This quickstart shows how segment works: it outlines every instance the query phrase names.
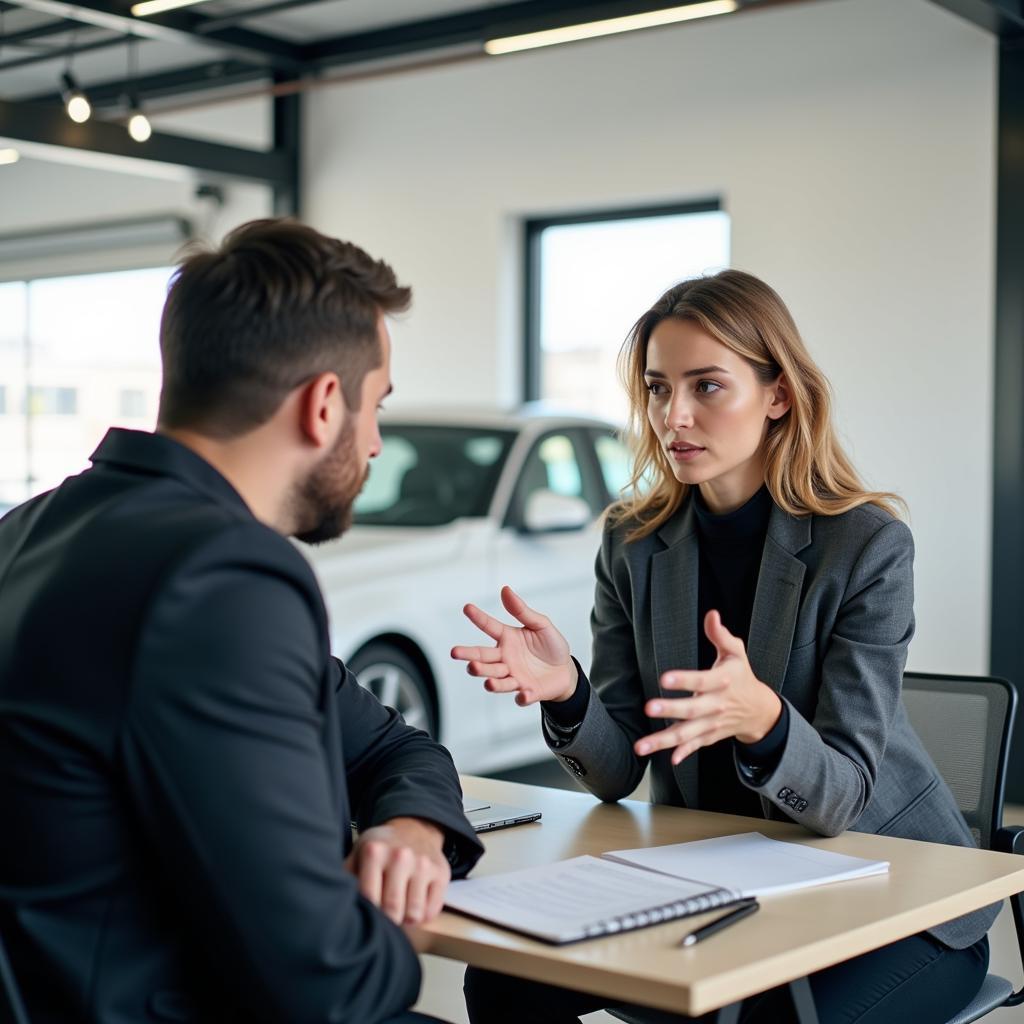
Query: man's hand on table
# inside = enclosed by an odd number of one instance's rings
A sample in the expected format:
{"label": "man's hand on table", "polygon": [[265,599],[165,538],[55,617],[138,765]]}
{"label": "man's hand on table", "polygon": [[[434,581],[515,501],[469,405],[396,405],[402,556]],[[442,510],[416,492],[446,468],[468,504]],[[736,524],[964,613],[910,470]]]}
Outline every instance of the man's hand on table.
{"label": "man's hand on table", "polygon": [[439,827],[425,820],[409,817],[398,817],[362,832],[344,864],[358,879],[361,893],[398,925],[425,925],[440,913],[451,874],[451,868],[443,853],[444,833]]}

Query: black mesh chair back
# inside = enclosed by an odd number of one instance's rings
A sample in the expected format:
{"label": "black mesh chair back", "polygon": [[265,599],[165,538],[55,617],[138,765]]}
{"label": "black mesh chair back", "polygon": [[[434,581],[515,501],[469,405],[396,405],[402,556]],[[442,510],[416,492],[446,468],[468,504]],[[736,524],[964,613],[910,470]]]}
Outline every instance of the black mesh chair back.
{"label": "black mesh chair back", "polygon": [[[903,702],[910,722],[951,791],[981,848],[1017,853],[1024,852],[1024,828],[1002,826],[1002,813],[1010,737],[1016,706],[1016,692],[1006,680],[989,677],[953,676],[906,672],[903,683]],[[998,1008],[1020,1005],[1024,1000],[1024,989],[1015,994],[1011,982],[995,974],[989,974],[973,1001],[952,1017],[946,1024],[970,1024]],[[1024,901],[1019,895],[1011,900],[1019,951],[1024,962]],[[629,1024],[651,1024],[659,1019],[656,1012],[629,1012],[615,1008],[610,1015]]]}
{"label": "black mesh chair back", "polygon": [[[905,673],[903,685],[903,702],[911,723],[953,795],[980,847],[1018,854],[1024,845],[1024,831],[1018,827],[1003,828],[1002,821],[1005,777],[1008,763],[1009,745],[1016,708],[1016,692],[1006,680],[996,678]],[[970,1024],[1000,1007],[1019,1005],[1024,999],[1024,990],[1015,994],[1011,982],[995,974],[988,975],[975,999],[952,1018],[947,1024]],[[1024,912],[1020,895],[1011,900],[1019,952],[1024,960]]]}
{"label": "black mesh chair back", "polygon": [[1,936],[0,937],[0,1024],[29,1024],[28,1019]]}
{"label": "black mesh chair back", "polygon": [[963,677],[907,672],[903,678],[903,700],[910,722],[952,793],[978,843],[983,848],[991,850],[996,829],[1000,828],[1010,732],[1014,715],[1016,694],[1007,680],[988,677]]}

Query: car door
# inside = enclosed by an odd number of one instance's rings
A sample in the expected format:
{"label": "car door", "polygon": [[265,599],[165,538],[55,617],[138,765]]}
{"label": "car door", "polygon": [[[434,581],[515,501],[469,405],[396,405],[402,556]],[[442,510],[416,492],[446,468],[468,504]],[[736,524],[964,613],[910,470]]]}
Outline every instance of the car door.
{"label": "car door", "polygon": [[[502,528],[496,539],[492,563],[494,597],[505,583],[511,586],[533,607],[547,615],[568,640],[571,648],[585,669],[590,665],[590,639],[589,618],[593,600],[594,575],[593,566],[600,539],[599,515],[607,503],[605,490],[589,447],[591,440],[581,429],[550,429],[534,442],[521,467]],[[541,491],[584,502],[589,512],[588,522],[583,527],[530,531],[525,523],[531,497]],[[496,724],[498,735],[505,740],[515,736],[540,736],[535,714],[526,714],[508,698]],[[487,609],[508,619],[507,613],[492,605]]]}

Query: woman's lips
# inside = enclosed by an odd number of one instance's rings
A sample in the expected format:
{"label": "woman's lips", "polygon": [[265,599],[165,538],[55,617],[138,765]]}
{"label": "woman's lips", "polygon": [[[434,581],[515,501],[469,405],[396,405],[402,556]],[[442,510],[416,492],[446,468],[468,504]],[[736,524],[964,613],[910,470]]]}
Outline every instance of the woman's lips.
{"label": "woman's lips", "polygon": [[689,444],[672,443],[668,447],[668,452],[671,458],[677,462],[686,463],[694,460],[707,450],[702,447]]}

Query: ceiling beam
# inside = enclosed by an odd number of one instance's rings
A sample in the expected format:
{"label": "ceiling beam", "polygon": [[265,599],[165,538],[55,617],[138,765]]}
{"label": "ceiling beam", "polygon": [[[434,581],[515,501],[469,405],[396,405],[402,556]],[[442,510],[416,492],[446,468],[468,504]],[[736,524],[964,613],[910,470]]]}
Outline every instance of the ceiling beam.
{"label": "ceiling beam", "polygon": [[[324,66],[382,58],[429,49],[481,42],[497,34],[500,25],[502,34],[535,31],[575,23],[671,6],[668,2],[657,3],[580,0],[521,0],[455,14],[409,22],[374,30],[339,36],[308,45],[305,50],[307,61]],[[508,26],[516,26],[506,33]]]}
{"label": "ceiling beam", "polygon": [[[267,68],[233,60],[223,60],[192,65],[168,71],[139,76],[131,82],[125,78],[110,79],[100,83],[84,82],[90,102],[96,109],[120,105],[131,86],[143,103],[170,97],[264,80],[268,78]],[[54,105],[62,102],[59,92],[49,92],[22,98],[19,102]]]}
{"label": "ceiling beam", "polygon": [[69,58],[96,50],[109,48],[113,45],[125,45],[125,37],[121,36],[108,37],[88,42],[79,42],[59,47],[42,50],[27,56],[23,56],[0,62],[0,72],[60,59]]}
{"label": "ceiling beam", "polygon": [[78,26],[79,22],[69,19],[62,19],[49,22],[27,29],[12,33],[0,33],[0,47],[17,46],[32,40],[70,31]]}
{"label": "ceiling beam", "polygon": [[[496,35],[537,30],[606,17],[659,9],[670,5],[667,0],[520,0],[452,15],[402,24],[384,29],[338,37],[324,42],[292,47],[302,71],[283,74],[293,80],[330,67],[425,52],[461,44],[478,44]],[[221,86],[264,79],[271,73],[280,81],[283,73],[268,68],[262,60],[235,59],[195,64],[169,72],[140,77],[137,88],[143,100],[200,92]],[[224,25],[260,13],[318,3],[324,0],[274,0],[266,6],[235,14],[195,20],[193,31],[206,42],[220,48]],[[98,106],[119,104],[130,82],[120,78],[99,83],[85,82],[91,98]],[[807,0],[740,0],[741,10],[801,2]],[[93,20],[99,7],[109,8],[109,0],[81,0],[80,6]],[[55,91],[26,97],[25,103],[56,103],[59,98]],[[115,37],[113,41],[86,45],[91,48],[122,44],[125,37]],[[27,4],[54,4],[55,0],[23,0]],[[68,55],[64,49],[50,53],[50,59]],[[18,58],[18,64],[34,62],[37,58]],[[129,19],[135,28],[143,23]],[[112,24],[104,15],[103,25]]]}
{"label": "ceiling beam", "polygon": [[221,54],[263,65],[288,74],[299,74],[303,68],[301,48],[285,40],[243,28],[231,27],[216,31],[203,31],[202,26],[208,19],[189,10],[170,11],[144,18],[133,17],[126,3],[118,3],[114,0],[75,0],[71,3],[60,0],[18,0],[20,6],[55,16],[105,28],[124,35],[130,35],[175,43],[191,43],[213,48]]}
{"label": "ceiling beam", "polygon": [[45,145],[59,146],[114,156],[190,168],[235,179],[257,182],[275,187],[294,187],[292,155],[286,152],[258,150],[220,144],[156,131],[144,145],[134,142],[123,125],[92,119],[84,124],[74,124],[61,108],[27,103],[17,103],[0,100],[0,137]]}
{"label": "ceiling beam", "polygon": [[274,0],[274,2],[220,16],[216,15],[208,17],[206,21],[199,27],[199,31],[206,33],[241,24],[251,19],[303,7],[308,7],[325,2],[325,0]]}
{"label": "ceiling beam", "polygon": [[932,0],[938,5],[958,15],[1003,39],[1015,37],[1024,33],[1024,14],[1020,0]]}
{"label": "ceiling beam", "polygon": [[[587,22],[697,3],[698,0],[628,0],[520,0],[449,15],[396,25],[381,29],[336,37],[305,46],[303,52],[306,63],[316,68],[380,59],[432,49],[482,43],[491,38],[539,31]],[[739,0],[740,9],[756,7],[761,8],[796,2],[801,0]]]}

